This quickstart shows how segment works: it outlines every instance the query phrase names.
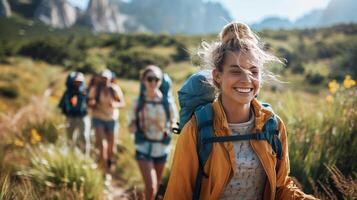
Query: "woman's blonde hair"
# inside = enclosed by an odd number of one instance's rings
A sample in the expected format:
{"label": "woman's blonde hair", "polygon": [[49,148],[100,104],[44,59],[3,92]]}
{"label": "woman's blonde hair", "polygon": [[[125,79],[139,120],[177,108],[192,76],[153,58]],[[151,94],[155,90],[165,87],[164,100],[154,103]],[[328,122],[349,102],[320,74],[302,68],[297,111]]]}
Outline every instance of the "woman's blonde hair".
{"label": "woman's blonde hair", "polygon": [[231,22],[225,26],[222,30],[219,35],[219,41],[210,43],[206,42],[202,42],[198,50],[198,55],[201,60],[202,66],[200,67],[207,69],[218,69],[221,73],[223,70],[223,64],[225,57],[228,52],[238,52],[249,53],[253,59],[249,61],[255,66],[259,67],[263,79],[267,77],[277,80],[274,74],[268,70],[263,67],[265,64],[273,62],[282,63],[277,57],[267,52],[261,48],[262,45],[258,36],[250,29],[248,25],[238,22]]}

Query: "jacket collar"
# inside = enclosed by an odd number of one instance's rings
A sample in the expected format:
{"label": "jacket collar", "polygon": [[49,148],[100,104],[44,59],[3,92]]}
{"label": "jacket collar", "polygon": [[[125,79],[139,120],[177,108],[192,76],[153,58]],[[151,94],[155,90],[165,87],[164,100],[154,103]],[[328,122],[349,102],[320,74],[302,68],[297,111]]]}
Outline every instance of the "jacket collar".
{"label": "jacket collar", "polygon": [[[228,126],[228,122],[227,119],[221,100],[217,99],[212,103],[214,114],[214,127],[217,136],[230,135],[231,135],[231,132]],[[254,129],[253,127],[254,132],[260,132],[262,129],[267,120],[272,116],[272,111],[266,108],[265,108],[256,98],[251,101],[251,105],[253,109],[255,116],[255,124]]]}

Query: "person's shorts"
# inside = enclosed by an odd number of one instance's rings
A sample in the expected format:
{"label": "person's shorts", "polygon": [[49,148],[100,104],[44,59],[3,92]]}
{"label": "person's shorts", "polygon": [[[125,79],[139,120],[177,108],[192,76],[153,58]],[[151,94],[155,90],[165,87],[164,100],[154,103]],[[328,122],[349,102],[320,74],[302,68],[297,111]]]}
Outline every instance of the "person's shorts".
{"label": "person's shorts", "polygon": [[136,151],[136,157],[135,155],[136,160],[141,161],[151,161],[155,164],[164,164],[166,161],[168,156],[167,155],[167,154],[163,156],[157,157],[153,157],[149,155],[142,153],[138,151]]}
{"label": "person's shorts", "polygon": [[98,128],[100,127],[104,128],[105,132],[108,133],[113,133],[113,134],[117,131],[118,127],[118,122],[115,120],[102,120],[97,118],[93,118],[92,120],[92,124],[94,128]]}

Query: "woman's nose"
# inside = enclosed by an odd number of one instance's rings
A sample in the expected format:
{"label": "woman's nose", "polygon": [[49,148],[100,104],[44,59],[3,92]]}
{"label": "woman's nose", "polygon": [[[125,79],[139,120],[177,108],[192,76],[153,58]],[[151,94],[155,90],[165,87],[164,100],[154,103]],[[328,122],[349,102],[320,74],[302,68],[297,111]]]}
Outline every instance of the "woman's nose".
{"label": "woman's nose", "polygon": [[241,74],[241,78],[240,76],[241,81],[243,81],[250,82],[251,80],[251,72],[249,71],[244,70]]}

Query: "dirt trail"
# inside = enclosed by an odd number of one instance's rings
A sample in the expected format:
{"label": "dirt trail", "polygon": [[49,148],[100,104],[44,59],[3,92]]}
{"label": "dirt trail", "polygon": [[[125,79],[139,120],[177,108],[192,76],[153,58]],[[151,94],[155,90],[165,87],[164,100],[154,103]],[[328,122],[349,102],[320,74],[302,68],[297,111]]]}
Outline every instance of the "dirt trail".
{"label": "dirt trail", "polygon": [[112,180],[108,179],[105,182],[105,188],[104,192],[105,200],[137,200],[141,199],[137,193],[132,191],[127,190],[123,188],[123,184],[124,185],[126,184],[119,178],[121,177],[113,177]]}

